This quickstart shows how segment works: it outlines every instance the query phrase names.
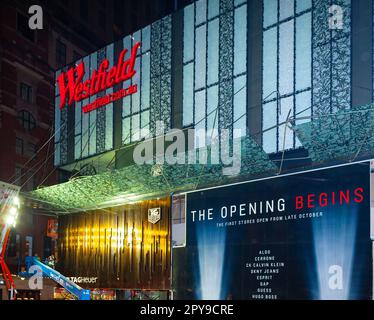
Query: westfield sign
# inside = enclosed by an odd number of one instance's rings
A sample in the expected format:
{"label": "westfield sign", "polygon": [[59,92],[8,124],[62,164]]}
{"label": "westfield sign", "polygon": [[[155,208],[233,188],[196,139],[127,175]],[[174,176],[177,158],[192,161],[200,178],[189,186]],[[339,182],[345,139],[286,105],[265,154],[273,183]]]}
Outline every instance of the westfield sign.
{"label": "westfield sign", "polygon": [[[137,52],[141,44],[139,41],[132,48],[130,57],[126,60],[124,60],[127,54],[128,50],[124,49],[120,54],[116,65],[109,69],[109,60],[104,58],[97,70],[94,70],[90,78],[84,81],[83,80],[86,71],[85,66],[83,61],[78,65],[70,69],[66,72],[62,72],[57,79],[60,95],[60,110],[66,105],[70,106],[74,102],[79,102],[115,85],[132,78],[136,73],[134,68]],[[126,96],[137,92],[137,85],[133,84],[127,88],[122,89],[116,92],[108,94],[98,98],[94,101],[82,107],[84,113],[88,112],[115,101]]]}

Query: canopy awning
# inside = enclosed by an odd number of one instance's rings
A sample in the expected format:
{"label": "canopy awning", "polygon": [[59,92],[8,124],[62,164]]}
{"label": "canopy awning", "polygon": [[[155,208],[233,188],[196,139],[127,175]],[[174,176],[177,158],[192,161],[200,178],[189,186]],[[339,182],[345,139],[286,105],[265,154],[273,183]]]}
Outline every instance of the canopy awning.
{"label": "canopy awning", "polygon": [[[250,136],[234,140],[234,144],[240,143],[241,147],[240,162],[240,171],[233,176],[223,174],[224,164],[214,164],[188,163],[188,153],[178,154],[185,159],[185,164],[177,164],[171,165],[167,158],[164,163],[156,164],[159,159],[153,157],[154,164],[130,165],[89,176],[75,178],[65,183],[43,188],[27,193],[28,198],[38,202],[60,214],[114,206],[146,199],[166,196],[176,192],[188,191],[218,185],[249,180],[256,177],[273,176],[285,171],[284,162],[296,159],[291,159],[281,153],[281,157],[271,159]],[[301,162],[291,168],[297,171],[339,163],[344,163],[373,158],[374,154],[374,107],[370,104],[331,114],[316,115],[311,118],[292,118],[286,123],[295,133],[302,145],[302,149],[308,153],[308,163]],[[210,153],[210,146],[196,149],[196,157],[205,152]]]}
{"label": "canopy awning", "polygon": [[[40,202],[61,214],[107,207],[123,204],[153,197],[161,197],[176,192],[191,190],[204,187],[236,181],[247,177],[266,172],[273,175],[276,171],[277,167],[253,139],[247,137],[234,140],[234,143],[241,143],[241,155],[237,155],[241,160],[239,173],[233,176],[223,174],[223,168],[231,167],[220,164],[211,164],[209,160],[207,164],[188,163],[188,153],[182,153],[186,164],[169,164],[168,158],[161,165],[159,158],[154,157],[154,164],[131,165],[118,169],[111,170],[95,175],[75,178],[68,182],[38,189],[27,194],[28,198]],[[209,153],[210,147],[196,149],[196,159],[203,152]]]}
{"label": "canopy awning", "polygon": [[374,108],[372,104],[363,106],[355,107],[349,110],[343,110],[333,114],[322,115],[313,117],[313,120],[302,124],[293,126],[293,130],[305,149],[307,149],[314,164],[324,163],[333,161],[352,162],[361,159],[368,159],[374,156]]}

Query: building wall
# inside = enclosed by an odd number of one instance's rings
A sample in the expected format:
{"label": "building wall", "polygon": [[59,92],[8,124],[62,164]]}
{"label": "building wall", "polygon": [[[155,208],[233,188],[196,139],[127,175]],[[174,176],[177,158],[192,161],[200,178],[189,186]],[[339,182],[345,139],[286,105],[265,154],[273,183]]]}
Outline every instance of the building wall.
{"label": "building wall", "polygon": [[[172,128],[216,130],[228,129],[231,136],[249,136],[259,143],[265,152],[272,157],[284,151],[290,152],[296,150],[303,152],[303,147],[293,131],[286,127],[287,117],[297,119],[292,123],[298,125],[317,117],[346,110],[372,101],[368,98],[372,95],[372,32],[360,19],[363,15],[366,24],[373,22],[372,2],[368,0],[355,1],[345,0],[334,2],[326,0],[257,0],[249,2],[244,0],[199,0],[113,44],[114,52],[108,55],[115,62],[121,49],[140,40],[146,53],[138,56],[136,67],[137,74],[132,81],[140,83],[139,92],[118,102],[85,115],[79,112],[80,104],[75,106],[75,114],[69,117],[65,109],[62,113],[55,107],[56,123],[71,123],[67,126],[75,132],[75,141],[69,143],[67,137],[71,133],[66,129],[56,142],[55,165],[61,166],[111,150],[127,148],[146,136],[140,129],[149,129],[151,137],[161,133],[155,130],[155,121],[163,121],[166,130]],[[342,29],[329,26],[332,15],[329,11],[335,3],[342,11]],[[109,143],[103,148],[99,146],[104,135]],[[96,61],[97,52],[89,56]],[[74,156],[69,156],[69,151],[74,149]],[[210,144],[208,139],[201,144]]]}
{"label": "building wall", "polygon": [[[25,183],[24,190],[30,190],[42,184],[49,185],[57,182],[57,174],[53,167],[53,146],[43,148],[34,160],[30,160],[34,154],[34,149],[38,150],[52,136],[54,115],[55,77],[54,71],[101,47],[107,43],[111,43],[115,36],[114,28],[121,34],[121,29],[114,26],[114,5],[112,0],[103,2],[76,1],[40,3],[43,9],[43,29],[31,31],[28,26],[28,9],[33,3],[29,1],[4,1],[0,8],[1,20],[0,71],[0,134],[2,138],[2,156],[0,156],[0,180],[21,184]],[[37,127],[31,130],[25,129],[17,118],[22,110],[27,111],[27,117],[31,117]],[[26,84],[32,92],[29,100],[21,95],[21,83]],[[22,140],[24,152],[16,152],[16,137]],[[15,181],[15,176],[21,176],[19,181]],[[34,175],[38,170],[40,174]]]}
{"label": "building wall", "polygon": [[[53,170],[51,159],[46,161],[46,150],[25,166],[26,161],[33,157],[36,149],[41,147],[51,133],[51,119],[53,112],[53,105],[50,100],[53,95],[51,83],[53,75],[45,62],[48,58],[48,36],[44,33],[34,34],[35,41],[29,41],[17,28],[17,22],[23,12],[18,8],[2,6],[1,11],[1,49],[2,53],[1,66],[0,99],[0,105],[2,117],[0,132],[2,140],[2,155],[0,159],[0,179],[9,183],[25,184],[25,188],[30,190],[43,180],[33,181],[32,173],[40,167],[45,160],[45,170]],[[25,83],[33,89],[29,101],[21,96],[21,83]],[[35,122],[35,128],[30,128],[27,121],[25,127],[19,119],[22,111]],[[16,149],[16,138],[20,139],[21,149]],[[50,183],[55,178],[51,177]]]}

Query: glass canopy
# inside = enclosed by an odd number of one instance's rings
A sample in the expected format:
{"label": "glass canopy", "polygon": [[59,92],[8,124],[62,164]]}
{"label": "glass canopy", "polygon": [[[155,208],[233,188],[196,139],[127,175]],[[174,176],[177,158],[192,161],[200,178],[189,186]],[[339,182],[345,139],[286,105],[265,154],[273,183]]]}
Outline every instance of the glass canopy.
{"label": "glass canopy", "polygon": [[364,159],[368,159],[373,156],[374,146],[374,109],[371,104],[366,106],[355,107],[349,110],[345,110],[332,114],[318,116],[314,117],[312,121],[297,125],[292,127],[305,149],[307,149],[310,157],[315,165],[330,162],[351,162]]}
{"label": "glass canopy", "polygon": [[[165,159],[153,157],[153,164],[137,165],[133,164],[94,175],[74,178],[68,182],[36,190],[28,193],[27,197],[60,214],[109,207],[151,198],[168,196],[174,193],[187,191],[219,185],[278,175],[282,173],[351,162],[373,158],[374,142],[374,109],[372,105],[366,105],[331,114],[319,115],[312,118],[303,118],[289,119],[287,123],[290,130],[294,130],[302,146],[298,149],[281,151],[276,157],[267,155],[261,147],[251,137],[238,138],[233,141],[232,146],[240,144],[240,155],[237,151],[231,160],[240,160],[240,167],[238,171],[225,174],[225,170],[229,169],[230,165],[224,165],[220,160],[215,165],[211,153],[211,146],[195,149],[194,154],[196,158],[205,153],[209,154],[206,162],[197,161],[193,162],[189,161],[191,154],[185,152],[175,155],[186,164],[169,164],[171,159]],[[294,153],[303,152],[307,156],[303,158],[291,158]],[[287,162],[292,162],[293,166],[286,166]],[[299,159],[308,159],[308,161],[298,160]],[[305,123],[295,125],[301,121]]]}
{"label": "glass canopy", "polygon": [[264,173],[273,175],[278,168],[252,138],[246,137],[233,140],[235,145],[240,144],[241,153],[232,155],[233,159],[240,160],[239,172],[234,172],[229,175],[224,173],[230,166],[223,165],[221,160],[216,162],[220,164],[212,164],[211,150],[210,146],[194,150],[197,160],[202,153],[206,152],[208,161],[201,163],[189,161],[189,154],[186,152],[176,155],[185,160],[185,164],[170,164],[170,159],[163,160],[154,156],[153,164],[131,165],[121,168],[107,171],[96,175],[75,178],[65,183],[43,188],[30,192],[27,197],[39,202],[59,213],[66,213],[108,207],[118,205],[152,197],[160,197],[173,194],[172,193],[239,181]]}

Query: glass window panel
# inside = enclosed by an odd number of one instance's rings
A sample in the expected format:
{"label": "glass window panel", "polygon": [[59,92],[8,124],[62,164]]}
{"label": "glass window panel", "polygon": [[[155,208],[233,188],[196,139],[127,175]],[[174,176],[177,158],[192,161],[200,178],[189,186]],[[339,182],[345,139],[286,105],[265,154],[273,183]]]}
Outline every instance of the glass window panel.
{"label": "glass window panel", "polygon": [[90,55],[90,73],[93,74],[91,73],[95,70],[97,70],[97,52],[96,52]]}
{"label": "glass window panel", "polygon": [[197,146],[204,146],[206,141],[204,140],[206,139],[199,138],[201,134],[203,136],[205,135],[206,121],[205,117],[206,115],[206,93],[205,89],[200,91],[196,92],[195,97],[195,129],[200,131],[196,134],[197,140],[195,140],[195,144],[197,141]]}
{"label": "glass window panel", "polygon": [[204,25],[196,29],[196,44],[195,49],[196,47],[195,60],[195,90],[198,89],[205,87],[206,83],[206,25]]}
{"label": "glass window panel", "polygon": [[125,56],[125,60],[130,55],[131,51],[131,36],[126,36],[128,37],[123,38],[123,49],[127,49],[127,52]]}
{"label": "glass window panel", "polygon": [[131,141],[138,141],[140,138],[140,114],[135,114],[137,115],[133,115],[131,119]]}
{"label": "glass window panel", "polygon": [[[299,118],[304,117],[309,117],[311,116],[311,91],[310,90],[296,94],[296,104],[295,113],[296,111],[295,118]],[[310,119],[304,119],[296,120],[296,125],[297,124],[300,124],[311,121],[310,117]]]}
{"label": "glass window panel", "polygon": [[208,23],[208,85],[218,82],[219,60],[219,19],[216,19]]}
{"label": "glass window panel", "polygon": [[60,153],[61,152],[60,143],[56,143],[55,146],[54,161],[54,165],[57,166],[61,164]]}
{"label": "glass window panel", "polygon": [[135,64],[135,70],[137,71],[133,77],[132,80],[132,84],[136,84],[138,88],[137,92],[136,92],[131,95],[132,101],[132,113],[139,112],[140,108],[140,91],[139,93],[140,85],[140,60],[138,59],[136,59]]}
{"label": "glass window panel", "polygon": [[276,96],[274,93],[277,89],[277,28],[272,28],[264,32],[263,47],[263,99],[265,100],[273,98]]}
{"label": "glass window panel", "polygon": [[82,143],[81,139],[82,139],[81,135],[76,135],[74,141],[75,139],[74,154],[74,159],[80,159],[81,157],[81,149]]}
{"label": "glass window panel", "polygon": [[187,6],[184,10],[184,36],[183,34],[184,39],[183,60],[184,62],[188,62],[194,58],[194,4]]}
{"label": "glass window panel", "polygon": [[[88,113],[81,113],[82,118],[83,117],[88,117],[89,126],[88,135],[88,144],[86,148],[87,148],[88,154],[93,154],[93,151],[96,152],[96,129],[92,128],[96,125],[96,114],[97,110],[93,110]],[[97,96],[98,95],[92,95],[92,96],[88,98],[88,100],[87,104],[92,103],[96,100]],[[102,108],[106,108],[106,106],[102,106]]]}
{"label": "glass window panel", "polygon": [[58,96],[56,96],[55,101],[55,138],[55,142],[56,142],[60,140],[61,130],[61,111],[59,106],[60,102],[60,97]]}
{"label": "glass window panel", "polygon": [[129,117],[122,119],[122,136],[123,144],[127,144],[130,143],[130,136],[131,138],[130,131],[130,117]]}
{"label": "glass window panel", "polygon": [[263,106],[263,127],[265,130],[270,128],[271,127],[276,126],[277,122],[277,102],[275,101],[271,101],[273,102],[265,103]]}
{"label": "glass window panel", "polygon": [[109,64],[111,68],[116,62],[114,60],[114,44],[111,44],[106,47],[106,57],[109,61]]}
{"label": "glass window panel", "polygon": [[280,21],[288,18],[292,16],[294,16],[294,0],[279,0],[279,17]]}
{"label": "glass window panel", "polygon": [[82,130],[81,118],[82,116],[82,102],[76,102],[75,105],[75,111],[74,109],[75,115],[75,134],[80,134]]}
{"label": "glass window panel", "polygon": [[150,107],[150,55],[145,53],[142,57],[142,68],[141,75],[142,73],[141,80],[141,108],[142,110],[147,109]]}
{"label": "glass window panel", "polygon": [[144,53],[146,51],[150,50],[150,26],[148,26],[142,29],[142,52]]}
{"label": "glass window panel", "polygon": [[233,129],[241,129],[241,134],[243,137],[246,133],[246,115],[245,117],[247,105],[246,88],[246,75],[244,75],[239,77],[234,80],[234,122]]}
{"label": "glass window panel", "polygon": [[237,6],[243,3],[246,3],[248,1],[244,0],[235,0],[234,2],[235,6]]}
{"label": "glass window panel", "polygon": [[206,21],[206,10],[207,12],[206,4],[206,0],[200,0],[195,3],[196,5],[196,25],[198,25]]}
{"label": "glass window panel", "polygon": [[[90,56],[87,56],[83,59],[85,70],[90,70]],[[87,80],[90,76],[90,72],[85,72],[83,78],[83,82]]]}
{"label": "glass window panel", "polygon": [[263,27],[265,28],[276,23],[277,23],[278,13],[278,0],[264,0],[264,8]]}
{"label": "glass window panel", "polygon": [[[131,45],[136,45],[134,44],[141,41],[141,30],[136,31],[133,35],[133,44]],[[139,54],[140,54],[139,50],[138,53]]]}
{"label": "glass window panel", "polygon": [[[127,96],[122,99],[122,116],[124,117],[131,114],[132,107],[131,104],[131,95],[129,96]],[[132,82],[131,83],[131,79],[128,80],[123,82],[123,88],[126,89],[130,87]]]}
{"label": "glass window panel", "polygon": [[127,88],[126,89],[130,87],[131,85],[131,79],[124,81],[123,84],[123,88]]}
{"label": "glass window panel", "polygon": [[204,119],[206,114],[205,112],[206,108],[206,103],[205,98],[206,100],[205,90],[202,90],[195,93],[195,119],[194,124],[195,122],[196,126],[199,121]]}
{"label": "glass window panel", "polygon": [[149,125],[150,119],[150,114],[149,110],[148,110],[141,113],[141,137],[146,137],[147,139],[150,135],[149,129],[150,127],[150,123]]}
{"label": "glass window panel", "polygon": [[[61,74],[61,70],[58,70],[55,75],[56,82],[55,89],[55,95],[56,97],[60,94],[59,89],[59,87],[57,83],[57,79],[60,75]],[[78,62],[78,63],[79,64],[81,61]],[[56,103],[56,107],[58,106]]]}
{"label": "glass window panel", "polygon": [[97,110],[94,110],[89,113],[90,130],[89,133],[89,154],[91,155],[96,153],[96,118]]}
{"label": "glass window panel", "polygon": [[[106,114],[105,119],[106,122],[105,127],[106,128],[105,133],[105,150],[109,150],[113,148],[113,103],[109,103],[105,108],[106,108],[105,111]],[[113,92],[112,88],[111,87],[108,91],[111,93]]]}
{"label": "glass window panel", "polygon": [[296,18],[296,91],[302,90],[307,88],[311,86],[311,68],[312,62],[311,58],[312,54],[311,41],[312,36],[311,29],[311,13],[308,13]]}
{"label": "glass window panel", "polygon": [[279,87],[279,91],[280,95],[287,94],[293,92],[294,88],[294,29],[294,25],[293,20],[286,22],[281,24],[279,28]]}
{"label": "glass window panel", "polygon": [[[89,124],[89,113],[83,113],[82,116],[82,152],[80,157],[84,157],[88,156],[88,148]],[[85,106],[89,103],[89,99],[86,99],[82,101],[82,105]]]}
{"label": "glass window panel", "polygon": [[[287,150],[293,148],[293,131],[287,127],[286,128],[286,124],[283,124],[279,126],[279,137],[278,141],[279,145],[279,151]],[[279,124],[280,124],[286,121],[289,111],[291,110],[290,116],[291,118],[294,114],[294,107],[293,96],[289,96],[291,97],[284,98],[280,100],[280,104],[279,104],[281,111],[279,115]]]}
{"label": "glass window panel", "polygon": [[213,86],[207,89],[207,129],[213,129],[213,128],[217,129],[218,127],[218,116],[217,112],[218,104],[218,85]]}
{"label": "glass window panel", "polygon": [[272,101],[263,105],[263,130],[268,130],[263,133],[263,148],[266,153],[273,153],[277,151],[277,137],[276,133],[277,133],[276,127],[277,121],[277,105],[276,101]]}
{"label": "glass window panel", "polygon": [[247,54],[247,7],[248,6],[244,5],[235,10],[235,15],[234,22],[235,20],[234,29],[234,76],[241,73],[246,72]]}
{"label": "glass window panel", "polygon": [[219,1],[217,0],[208,0],[208,19],[210,19],[219,15]]}
{"label": "glass window panel", "polygon": [[[68,108],[67,106],[65,107],[61,110],[61,121],[63,124],[66,120],[67,121]],[[65,129],[66,131],[66,128]]]}
{"label": "glass window panel", "polygon": [[[296,120],[296,125],[308,122],[312,121],[311,120],[311,91],[309,90],[304,92],[303,92],[296,95],[295,117],[296,119],[306,117],[303,119]],[[295,134],[295,141],[296,147],[299,147],[303,145],[301,143]]]}
{"label": "glass window panel", "polygon": [[123,98],[122,104],[123,108],[122,111],[122,115],[123,117],[127,116],[131,114],[131,97],[129,96],[127,96]]}
{"label": "glass window panel", "polygon": [[193,120],[193,97],[194,93],[193,88],[193,78],[194,80],[193,71],[193,63],[189,63],[188,65],[184,66],[183,71],[183,125],[186,126],[192,124]]}
{"label": "glass window panel", "polygon": [[246,118],[247,117],[243,116],[235,122],[233,127],[235,131],[235,137],[242,137],[246,136]]}
{"label": "glass window panel", "polygon": [[276,147],[276,129],[272,129],[263,133],[263,150],[268,154],[277,152]]}
{"label": "glass window panel", "polygon": [[93,95],[88,98],[89,100],[88,104],[89,103],[93,103],[96,99],[97,95]]}
{"label": "glass window panel", "polygon": [[296,0],[296,13],[299,13],[306,10],[310,9],[312,4],[312,0]]}

